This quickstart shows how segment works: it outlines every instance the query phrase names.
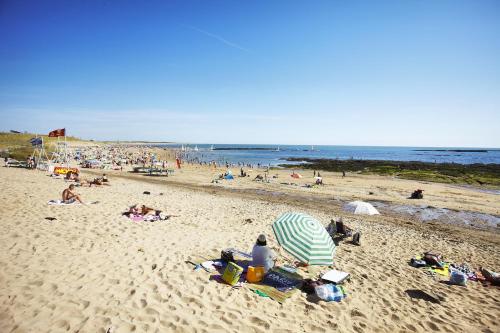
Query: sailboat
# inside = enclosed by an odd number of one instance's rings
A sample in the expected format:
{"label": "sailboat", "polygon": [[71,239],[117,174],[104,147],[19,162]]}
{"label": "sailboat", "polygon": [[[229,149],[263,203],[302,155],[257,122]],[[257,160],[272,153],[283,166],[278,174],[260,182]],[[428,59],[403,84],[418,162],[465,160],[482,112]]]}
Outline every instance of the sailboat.
{"label": "sailboat", "polygon": [[311,145],[311,151],[314,151],[314,147],[315,146]]}
{"label": "sailboat", "polygon": [[196,146],[195,144],[194,151],[199,151],[198,146],[197,148],[197,144]]}
{"label": "sailboat", "polygon": [[214,145],[211,145],[210,150],[213,151],[214,149]]}
{"label": "sailboat", "polygon": [[278,146],[276,150],[278,153],[280,150],[280,146]]}

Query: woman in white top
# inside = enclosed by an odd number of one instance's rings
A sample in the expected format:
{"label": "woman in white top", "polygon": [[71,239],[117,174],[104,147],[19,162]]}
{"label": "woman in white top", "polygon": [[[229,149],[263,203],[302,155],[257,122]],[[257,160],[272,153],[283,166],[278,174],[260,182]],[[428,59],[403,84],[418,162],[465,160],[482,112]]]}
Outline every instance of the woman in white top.
{"label": "woman in white top", "polygon": [[252,253],[252,266],[263,266],[266,273],[267,273],[269,269],[273,268],[276,260],[276,256],[272,250],[267,246],[266,237],[262,233],[258,238],[256,243],[253,248]]}

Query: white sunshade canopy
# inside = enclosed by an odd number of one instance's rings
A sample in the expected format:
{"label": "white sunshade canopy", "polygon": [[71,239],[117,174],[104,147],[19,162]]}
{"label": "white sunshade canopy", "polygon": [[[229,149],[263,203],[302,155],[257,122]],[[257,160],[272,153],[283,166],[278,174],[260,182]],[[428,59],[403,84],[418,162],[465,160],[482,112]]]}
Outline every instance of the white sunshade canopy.
{"label": "white sunshade canopy", "polygon": [[344,210],[350,212],[354,214],[358,214],[373,215],[380,214],[377,210],[376,208],[375,208],[369,203],[361,201],[354,201],[349,203],[344,206]]}

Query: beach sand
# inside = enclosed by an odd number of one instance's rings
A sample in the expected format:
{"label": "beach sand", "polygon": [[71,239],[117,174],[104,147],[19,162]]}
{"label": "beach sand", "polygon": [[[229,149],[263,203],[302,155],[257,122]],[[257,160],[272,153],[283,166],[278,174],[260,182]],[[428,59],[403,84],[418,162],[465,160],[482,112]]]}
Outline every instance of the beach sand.
{"label": "beach sand", "polygon": [[[107,172],[113,185],[96,188],[78,188],[85,201],[100,201],[93,205],[48,206],[47,200],[57,199],[68,184],[60,179],[52,179],[42,172],[0,167],[1,192],[0,226],[0,332],[105,332],[111,328],[115,332],[418,332],[430,331],[451,332],[499,332],[500,289],[471,282],[465,287],[447,285],[434,276],[407,265],[412,256],[432,249],[451,261],[496,269],[500,267],[500,238],[497,231],[483,231],[435,223],[423,224],[399,213],[368,217],[351,215],[342,211],[340,200],[367,199],[409,204],[407,197],[413,189],[425,187],[423,204],[499,215],[498,196],[469,189],[457,189],[447,185],[422,183],[376,176],[349,175],[343,179],[332,173],[322,173],[327,187],[310,189],[278,182],[311,182],[312,175],[298,181],[290,178],[287,171],[278,171],[279,176],[273,184],[262,184],[236,178],[232,183],[210,184],[212,177],[223,171],[189,166],[168,178],[137,176],[124,172]],[[343,241],[337,249],[334,267],[352,274],[345,286],[348,296],[340,303],[319,302],[299,292],[282,304],[255,294],[247,288],[236,289],[209,279],[209,274],[202,270],[194,271],[192,265],[185,262],[204,256],[219,256],[221,249],[232,247],[249,252],[258,235],[265,232],[269,244],[284,259],[290,258],[278,245],[271,228],[272,222],[287,210],[309,213],[326,225],[331,218],[343,217],[347,224],[362,233],[362,245],[358,247]],[[166,221],[134,223],[120,214],[136,202],[179,216]],[[85,172],[90,177],[99,171]],[[56,217],[52,222],[44,218]]]}

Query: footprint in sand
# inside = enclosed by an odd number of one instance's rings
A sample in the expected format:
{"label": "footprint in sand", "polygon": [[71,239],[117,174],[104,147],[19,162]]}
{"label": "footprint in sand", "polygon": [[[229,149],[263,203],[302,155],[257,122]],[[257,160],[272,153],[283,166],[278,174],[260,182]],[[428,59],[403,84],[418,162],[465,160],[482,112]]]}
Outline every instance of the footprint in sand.
{"label": "footprint in sand", "polygon": [[270,324],[269,323],[265,321],[260,318],[254,316],[249,318],[250,322],[257,325],[265,328],[268,329],[270,328]]}
{"label": "footprint in sand", "polygon": [[362,313],[359,309],[355,309],[351,310],[351,317],[359,317],[366,318],[366,315]]}
{"label": "footprint in sand", "polygon": [[54,327],[66,330],[67,331],[71,330],[70,329],[70,324],[65,320],[58,320],[54,325]]}
{"label": "footprint in sand", "polygon": [[317,332],[319,333],[326,332],[326,329],[322,327],[312,324],[308,324],[304,326],[306,332]]}
{"label": "footprint in sand", "polygon": [[109,283],[116,285],[120,284],[120,280],[116,279],[109,279],[109,281],[108,279]]}
{"label": "footprint in sand", "polygon": [[145,308],[148,304],[146,300],[145,299],[141,299],[140,302],[142,308]]}
{"label": "footprint in sand", "polygon": [[39,287],[41,287],[44,283],[43,281],[39,280],[35,281],[33,281],[29,283],[29,285],[33,285]]}

